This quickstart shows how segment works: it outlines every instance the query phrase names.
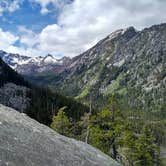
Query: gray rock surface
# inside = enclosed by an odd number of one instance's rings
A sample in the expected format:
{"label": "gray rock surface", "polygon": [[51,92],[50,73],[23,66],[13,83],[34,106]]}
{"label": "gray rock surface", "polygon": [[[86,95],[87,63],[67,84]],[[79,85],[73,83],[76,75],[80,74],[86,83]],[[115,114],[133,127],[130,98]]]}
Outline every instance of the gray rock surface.
{"label": "gray rock surface", "polygon": [[17,85],[12,83],[7,83],[2,87],[0,87],[0,103],[7,106],[11,107],[18,110],[18,111],[23,112],[30,104],[30,98],[27,97],[27,93],[31,90],[27,88],[26,87]]}
{"label": "gray rock surface", "polygon": [[41,124],[30,118],[26,115],[18,112],[8,107],[0,105],[0,166],[6,166],[4,165],[13,166],[118,166],[119,164],[115,161],[109,157],[98,150],[82,142],[62,136],[55,132],[51,129]]}

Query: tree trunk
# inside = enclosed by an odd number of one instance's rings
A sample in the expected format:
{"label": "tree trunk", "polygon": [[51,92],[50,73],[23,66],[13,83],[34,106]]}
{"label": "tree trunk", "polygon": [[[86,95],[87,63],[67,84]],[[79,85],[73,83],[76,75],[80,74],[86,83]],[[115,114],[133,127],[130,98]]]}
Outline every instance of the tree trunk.
{"label": "tree trunk", "polygon": [[90,132],[90,126],[88,126],[86,135],[85,142],[86,143],[88,144]]}
{"label": "tree trunk", "polygon": [[91,96],[90,99],[90,107],[88,121],[88,125],[86,134],[85,143],[87,143],[88,145],[90,132],[90,128],[89,124],[92,111],[92,105]]}
{"label": "tree trunk", "polygon": [[112,156],[115,160],[117,157],[117,153],[115,144],[113,142],[112,151]]}

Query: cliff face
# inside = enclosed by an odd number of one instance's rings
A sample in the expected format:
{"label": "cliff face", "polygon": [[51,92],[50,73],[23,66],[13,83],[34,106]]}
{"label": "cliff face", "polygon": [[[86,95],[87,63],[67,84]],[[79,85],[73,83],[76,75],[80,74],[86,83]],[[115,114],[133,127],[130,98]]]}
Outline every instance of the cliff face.
{"label": "cliff face", "polygon": [[24,86],[20,86],[12,83],[8,83],[6,84],[2,87],[0,89],[0,103],[7,106],[11,107],[18,110],[18,111],[23,112],[30,104],[31,99],[29,97],[28,99],[27,93],[30,92],[30,89]]}
{"label": "cliff face", "polygon": [[49,128],[31,119],[27,116],[16,111],[8,107],[0,105],[0,165],[17,166],[78,166],[118,166],[119,164],[115,161],[98,150],[82,142],[77,141],[60,135]]}
{"label": "cliff face", "polygon": [[16,109],[21,112],[25,110],[30,104],[30,100],[32,100],[28,97],[28,93],[30,92],[30,86],[28,82],[24,80],[24,78],[16,72],[13,70],[0,58],[0,103],[13,108]]}

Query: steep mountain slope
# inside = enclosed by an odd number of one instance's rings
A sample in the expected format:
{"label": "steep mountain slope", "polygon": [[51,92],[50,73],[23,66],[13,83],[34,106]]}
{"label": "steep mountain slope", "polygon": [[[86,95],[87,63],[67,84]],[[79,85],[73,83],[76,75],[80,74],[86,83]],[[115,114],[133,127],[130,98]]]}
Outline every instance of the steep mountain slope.
{"label": "steep mountain slope", "polygon": [[54,166],[114,166],[120,165],[115,161],[103,153],[87,144],[62,136],[57,133],[46,126],[42,125],[26,116],[25,114],[21,114],[10,108],[0,105],[0,165],[8,165],[15,166],[13,165],[22,166],[28,166],[32,165],[39,166],[47,166],[45,165]]}
{"label": "steep mountain slope", "polygon": [[48,54],[47,56],[43,57],[30,57],[17,54],[13,54],[7,53],[3,51],[0,51],[0,56],[11,68],[15,70],[21,74],[26,75],[30,75],[39,74],[43,72],[52,71],[53,73],[55,69],[56,73],[57,71],[61,71],[70,61],[70,58],[64,57],[61,59],[57,59],[52,56],[53,55]]}
{"label": "steep mountain slope", "polygon": [[43,81],[47,86],[48,84],[55,88],[60,89],[64,94],[75,97],[79,99],[85,99],[85,101],[89,100],[89,94],[91,94],[96,102],[111,95],[113,93],[117,93],[123,103],[132,109],[154,111],[162,111],[165,107],[164,103],[166,95],[166,49],[166,24],[159,25],[156,25],[138,32],[132,27],[114,32],[101,41],[95,46],[84,53],[72,59],[70,64],[61,74],[30,78],[34,81],[41,82]]}

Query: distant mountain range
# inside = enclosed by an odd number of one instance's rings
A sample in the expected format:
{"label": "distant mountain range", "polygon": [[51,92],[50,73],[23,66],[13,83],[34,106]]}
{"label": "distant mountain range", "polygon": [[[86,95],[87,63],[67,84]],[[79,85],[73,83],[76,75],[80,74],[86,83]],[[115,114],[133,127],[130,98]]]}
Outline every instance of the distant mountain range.
{"label": "distant mountain range", "polygon": [[60,71],[70,62],[70,58],[66,57],[60,58],[62,59],[57,59],[51,55],[49,53],[47,56],[43,57],[39,56],[40,57],[30,57],[17,54],[15,54],[7,53],[1,50],[0,52],[0,56],[11,68],[15,70],[21,74],[26,75],[33,75],[37,73],[40,73],[53,70],[54,72],[54,68],[56,72]]}
{"label": "distant mountain range", "polygon": [[[19,58],[15,61],[10,59],[15,59],[14,57],[19,55],[10,54],[6,54],[7,59],[0,54],[3,59],[18,72],[28,76],[29,80],[44,85],[49,86],[53,89],[57,89],[67,96],[71,96],[83,101],[84,102],[88,102],[91,95],[95,103],[102,103],[104,98],[108,98],[111,94],[116,93],[127,108],[139,110],[156,111],[161,111],[165,109],[166,93],[166,24],[160,24],[145,29],[141,31],[137,31],[134,27],[118,30],[112,33],[98,43],[93,47],[82,54],[71,59],[67,58],[56,60],[51,56],[49,55],[43,58],[40,57],[36,58],[30,58],[24,57],[22,62],[16,63]],[[24,64],[25,61],[29,63]]]}

